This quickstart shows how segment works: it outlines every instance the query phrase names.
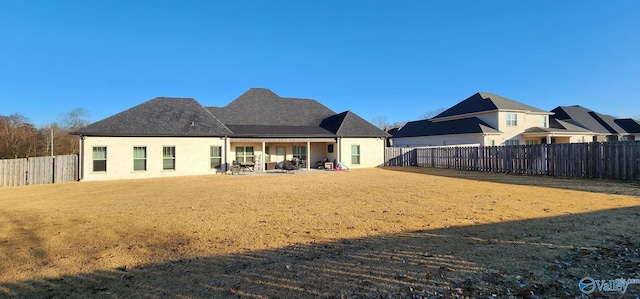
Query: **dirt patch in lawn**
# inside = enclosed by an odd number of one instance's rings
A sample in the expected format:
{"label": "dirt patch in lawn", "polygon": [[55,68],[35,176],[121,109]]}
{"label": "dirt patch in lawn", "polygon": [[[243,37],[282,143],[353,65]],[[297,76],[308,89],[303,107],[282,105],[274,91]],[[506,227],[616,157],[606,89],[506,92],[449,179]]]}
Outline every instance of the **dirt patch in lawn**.
{"label": "dirt patch in lawn", "polygon": [[[572,188],[567,182],[551,187],[525,185],[539,178],[512,176],[506,182],[473,173],[417,168],[385,168],[301,175],[291,174],[260,176],[209,176],[105,182],[90,182],[0,189],[0,296],[37,297],[105,297],[114,298],[147,297],[154,298],[175,297],[188,298],[213,297],[286,298],[297,297],[350,298],[563,297],[580,297],[579,280],[588,276],[595,279],[640,278],[639,236],[640,199],[632,183],[585,180],[570,180],[577,188]],[[621,292],[596,291],[591,296],[621,296]],[[625,295],[640,294],[640,284],[627,287]],[[603,184],[600,190],[588,190],[579,186]]]}

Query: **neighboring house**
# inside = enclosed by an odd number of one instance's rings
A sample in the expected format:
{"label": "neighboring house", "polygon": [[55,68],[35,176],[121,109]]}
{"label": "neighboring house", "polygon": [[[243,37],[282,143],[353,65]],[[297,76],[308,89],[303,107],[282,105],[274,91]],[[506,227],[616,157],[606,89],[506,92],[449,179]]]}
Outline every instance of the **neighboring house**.
{"label": "neighboring house", "polygon": [[594,134],[583,128],[559,121],[549,121],[552,113],[490,93],[483,92],[477,93],[430,119],[410,122],[393,135],[393,145],[397,147],[441,146],[445,145],[480,145],[484,146],[501,145],[535,144],[559,142],[581,142],[590,138]]}
{"label": "neighboring house", "polygon": [[578,105],[574,105],[572,106],[559,106],[552,110],[554,114],[552,118],[559,120],[581,127],[594,133],[593,138],[586,141],[591,142],[617,141],[623,139],[624,136],[628,135],[625,129],[622,128],[616,121],[614,117],[598,113]]}
{"label": "neighboring house", "polygon": [[627,119],[616,119],[615,122],[617,124],[624,129],[627,133],[627,135],[623,136],[622,139],[624,141],[640,141],[640,121],[633,119],[629,118],[625,118]]}
{"label": "neighboring house", "polygon": [[81,136],[81,164],[80,175],[82,180],[98,180],[208,174],[226,172],[233,160],[244,163],[255,162],[257,171],[261,171],[272,163],[295,158],[305,161],[305,168],[316,167],[316,162],[327,159],[336,163],[341,162],[352,168],[374,167],[383,164],[386,133],[350,111],[336,113],[313,99],[282,98],[268,89],[252,88],[224,107],[205,107],[192,98],[156,98],[78,130],[75,134]]}

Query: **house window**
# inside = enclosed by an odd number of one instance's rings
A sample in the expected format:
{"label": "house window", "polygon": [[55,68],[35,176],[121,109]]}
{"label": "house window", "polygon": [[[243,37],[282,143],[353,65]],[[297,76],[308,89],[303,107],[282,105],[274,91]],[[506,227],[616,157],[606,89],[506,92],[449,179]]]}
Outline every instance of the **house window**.
{"label": "house window", "polygon": [[264,154],[265,158],[265,162],[271,162],[270,157],[269,151],[270,152],[269,146],[265,146],[265,152]]}
{"label": "house window", "polygon": [[146,157],[147,159],[146,151],[146,147],[134,147],[133,150],[133,170],[136,171],[145,171],[146,169]]}
{"label": "house window", "polygon": [[354,165],[360,164],[360,146],[358,145],[352,145],[351,148],[351,164]]}
{"label": "house window", "polygon": [[163,170],[175,170],[175,146],[164,146],[163,149]]}
{"label": "house window", "polygon": [[93,147],[93,171],[96,172],[106,172],[107,163],[107,148],[105,147]]}
{"label": "house window", "polygon": [[236,149],[236,161],[240,162],[241,163],[253,162],[254,152],[254,150],[252,146],[242,147],[244,146],[237,146]]}
{"label": "house window", "polygon": [[327,147],[327,152],[329,153],[333,153],[334,151],[334,145],[332,144],[328,144]]}
{"label": "house window", "polygon": [[296,158],[305,161],[307,160],[307,147],[305,146],[296,146],[294,145],[292,151],[293,149],[293,158]]}
{"label": "house window", "polygon": [[539,144],[539,140],[526,140],[525,143],[527,145],[534,145]]}
{"label": "house window", "polygon": [[546,116],[542,116],[541,119],[541,124],[543,128],[546,128],[547,126],[547,120]]}
{"label": "house window", "polygon": [[490,146],[495,146],[495,140],[490,140]]}
{"label": "house window", "polygon": [[519,145],[519,140],[506,140],[505,143],[506,146]]}
{"label": "house window", "polygon": [[222,149],[221,151],[221,146],[211,146],[210,149],[210,168],[212,169],[216,169],[221,167],[221,161],[222,161],[221,157]]}
{"label": "house window", "polygon": [[517,126],[517,114],[513,113],[510,113],[506,114],[506,126]]}

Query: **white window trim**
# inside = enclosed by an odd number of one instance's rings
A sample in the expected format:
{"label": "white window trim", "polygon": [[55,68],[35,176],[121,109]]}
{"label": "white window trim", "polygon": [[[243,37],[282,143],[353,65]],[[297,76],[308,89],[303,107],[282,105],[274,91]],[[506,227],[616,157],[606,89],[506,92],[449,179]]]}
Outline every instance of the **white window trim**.
{"label": "white window trim", "polygon": [[[210,154],[209,165],[210,169],[221,169],[222,167],[222,146],[219,146],[213,145],[211,146],[210,147]],[[212,160],[215,159],[220,159],[220,163],[219,163],[218,167],[212,167]],[[218,150],[219,156],[213,156],[212,157],[211,152],[213,148],[217,148]]]}
{"label": "white window trim", "polygon": [[[162,155],[162,170],[165,171],[175,171],[176,169],[176,146],[163,146]],[[164,161],[171,159],[173,160],[173,168],[165,168]],[[173,155],[172,157],[168,156],[165,156],[165,148],[173,148]]]}
{"label": "white window trim", "polygon": [[[107,171],[107,161],[108,155],[107,150],[107,146],[93,146],[92,149],[92,172],[97,173],[106,173]],[[97,148],[104,148],[105,155],[104,159],[97,159],[93,157],[94,150]],[[105,170],[101,170],[97,171],[95,169],[95,161],[104,161],[105,165],[104,166]]]}
{"label": "white window trim", "polygon": [[[147,171],[147,146],[134,146],[133,149],[133,171],[138,172],[142,172]],[[145,154],[144,158],[136,158],[135,155],[135,149],[137,148],[144,148],[144,154]],[[144,165],[144,169],[140,170],[136,170],[135,168],[135,164],[136,160],[143,160],[145,161]]]}
{"label": "white window trim", "polygon": [[[351,154],[350,152],[351,160],[351,164],[354,165],[360,165],[362,161],[361,160],[361,146],[359,145],[351,145]],[[357,146],[358,150],[358,152],[357,154],[353,154],[353,147],[356,146]],[[357,157],[358,163],[354,163],[353,160],[356,155]]]}

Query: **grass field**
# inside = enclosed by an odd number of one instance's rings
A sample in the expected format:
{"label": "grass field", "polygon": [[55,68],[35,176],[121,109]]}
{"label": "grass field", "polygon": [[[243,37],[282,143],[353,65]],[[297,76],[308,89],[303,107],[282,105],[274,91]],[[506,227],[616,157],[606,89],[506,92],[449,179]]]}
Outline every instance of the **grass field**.
{"label": "grass field", "polygon": [[[416,168],[383,168],[352,171],[245,176],[208,176],[45,185],[0,189],[0,296],[51,298],[86,297],[121,298],[199,298],[203,297],[290,298],[400,298],[525,297],[579,297],[578,281],[587,275],[597,279],[640,278],[640,187],[639,183],[561,179]],[[640,285],[629,285],[626,295],[640,295]],[[596,292],[592,296],[621,296],[617,293]]]}

